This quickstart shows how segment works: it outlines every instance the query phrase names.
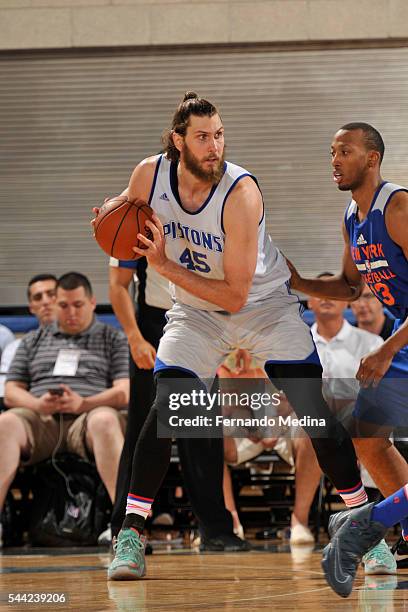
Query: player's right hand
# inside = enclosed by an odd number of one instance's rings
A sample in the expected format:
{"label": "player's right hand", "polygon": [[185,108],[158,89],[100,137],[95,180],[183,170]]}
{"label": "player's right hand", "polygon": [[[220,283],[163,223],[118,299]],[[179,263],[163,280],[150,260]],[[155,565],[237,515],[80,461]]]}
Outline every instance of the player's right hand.
{"label": "player's right hand", "polygon": [[[90,222],[93,228],[97,218],[102,207],[93,207],[92,210],[95,216]],[[111,198],[107,197],[104,200],[104,204]]]}
{"label": "player's right hand", "polygon": [[134,361],[138,368],[148,370],[153,368],[154,366],[156,355],[156,350],[148,341],[139,339],[133,342],[129,342],[130,350]]}

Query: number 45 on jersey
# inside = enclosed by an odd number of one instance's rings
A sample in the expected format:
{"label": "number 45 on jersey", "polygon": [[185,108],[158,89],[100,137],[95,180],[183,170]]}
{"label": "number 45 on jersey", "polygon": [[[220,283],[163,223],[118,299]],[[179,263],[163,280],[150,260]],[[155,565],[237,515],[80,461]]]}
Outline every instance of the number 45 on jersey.
{"label": "number 45 on jersey", "polygon": [[191,250],[186,248],[180,256],[179,260],[181,264],[185,265],[189,270],[196,271],[204,273],[209,273],[211,269],[210,268],[206,261],[208,255]]}

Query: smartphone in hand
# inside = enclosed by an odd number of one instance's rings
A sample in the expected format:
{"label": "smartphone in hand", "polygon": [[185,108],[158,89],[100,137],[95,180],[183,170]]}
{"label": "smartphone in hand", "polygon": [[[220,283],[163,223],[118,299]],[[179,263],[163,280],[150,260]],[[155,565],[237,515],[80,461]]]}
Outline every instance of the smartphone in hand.
{"label": "smartphone in hand", "polygon": [[64,392],[65,391],[61,388],[51,388],[53,389],[48,389],[48,391],[51,395],[58,396],[62,396]]}

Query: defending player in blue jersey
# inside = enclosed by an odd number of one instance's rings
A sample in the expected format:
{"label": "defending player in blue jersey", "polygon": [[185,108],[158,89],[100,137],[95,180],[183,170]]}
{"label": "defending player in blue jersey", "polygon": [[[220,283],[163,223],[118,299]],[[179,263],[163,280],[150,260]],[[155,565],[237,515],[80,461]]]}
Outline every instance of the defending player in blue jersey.
{"label": "defending player in blue jersey", "polygon": [[[343,231],[345,242],[342,273],[333,278],[308,280],[301,278],[291,263],[291,286],[310,295],[346,299],[351,279],[355,287],[355,300],[360,293],[363,281],[396,318],[393,335],[378,349],[362,359],[357,375],[361,388],[354,413],[360,425],[364,424],[363,432],[381,437],[355,439],[354,443],[358,454],[384,495],[391,495],[394,490],[401,489],[378,506],[368,505],[356,511],[334,515],[331,524],[333,539],[324,551],[323,566],[328,582],[336,592],[343,596],[350,594],[357,567],[363,555],[382,538],[385,528],[408,516],[408,498],[403,487],[408,481],[408,466],[386,437],[395,426],[408,426],[408,189],[383,180],[380,173],[380,167],[384,153],[384,144],[381,136],[375,128],[365,123],[351,123],[344,126],[335,134],[331,150],[334,180],[341,191],[351,191],[352,199],[346,210]],[[408,523],[405,519],[402,523],[404,535],[408,538]]]}

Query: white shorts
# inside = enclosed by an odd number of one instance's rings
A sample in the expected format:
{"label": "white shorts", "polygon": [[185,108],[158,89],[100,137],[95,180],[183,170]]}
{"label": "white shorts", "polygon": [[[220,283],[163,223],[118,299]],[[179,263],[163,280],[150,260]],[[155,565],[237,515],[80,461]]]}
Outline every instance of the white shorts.
{"label": "white shorts", "polygon": [[268,299],[258,303],[249,305],[237,313],[230,313],[199,310],[177,302],[167,313],[167,322],[158,350],[155,367],[156,372],[164,369],[175,368],[185,370],[203,379],[212,380],[218,368],[235,348],[247,349],[261,368],[268,362],[282,363],[303,362],[319,363],[310,329],[300,316],[300,304],[297,297],[289,292],[285,284],[274,291]]}

